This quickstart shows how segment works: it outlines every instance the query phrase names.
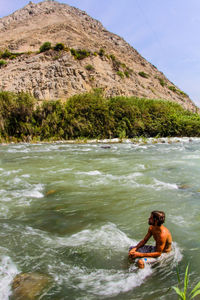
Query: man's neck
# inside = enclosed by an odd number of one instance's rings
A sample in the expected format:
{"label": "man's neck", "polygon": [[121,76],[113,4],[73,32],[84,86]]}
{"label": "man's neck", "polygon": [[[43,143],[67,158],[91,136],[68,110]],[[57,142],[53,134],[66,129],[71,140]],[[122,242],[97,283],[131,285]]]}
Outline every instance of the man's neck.
{"label": "man's neck", "polygon": [[162,230],[164,226],[163,225],[157,226],[159,225],[153,225],[153,230],[158,231],[162,231]]}

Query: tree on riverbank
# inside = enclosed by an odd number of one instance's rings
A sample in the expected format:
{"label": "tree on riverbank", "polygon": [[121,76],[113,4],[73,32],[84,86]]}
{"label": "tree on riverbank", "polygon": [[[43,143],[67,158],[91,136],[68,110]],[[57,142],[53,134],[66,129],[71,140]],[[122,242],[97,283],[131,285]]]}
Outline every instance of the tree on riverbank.
{"label": "tree on riverbank", "polygon": [[161,100],[140,99],[135,97],[124,97],[104,98],[101,90],[95,90],[92,92],[73,96],[64,102],[58,101],[45,101],[41,104],[29,94],[23,93],[0,92],[0,142],[42,140],[64,140],[82,138],[120,138],[149,137],[196,136],[200,136],[200,116],[185,110],[178,104]]}

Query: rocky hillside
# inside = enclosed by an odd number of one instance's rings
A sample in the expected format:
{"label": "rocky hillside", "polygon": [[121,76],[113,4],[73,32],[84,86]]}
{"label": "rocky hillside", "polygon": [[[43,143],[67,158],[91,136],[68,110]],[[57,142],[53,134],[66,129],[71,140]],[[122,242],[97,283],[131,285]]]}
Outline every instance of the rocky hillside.
{"label": "rocky hillside", "polygon": [[[70,6],[53,1],[44,1],[37,4],[31,2],[23,8],[6,17],[0,19],[0,90],[5,90],[17,92],[22,90],[30,92],[36,97],[40,99],[49,99],[68,98],[69,96],[91,90],[93,88],[102,88],[107,96],[123,95],[130,96],[135,95],[139,97],[160,98],[177,102],[192,111],[196,111],[196,107],[187,95],[166,78],[157,68],[145,60],[139,53],[120,37],[107,31],[99,21],[93,19],[85,12]],[[64,44],[65,48],[59,51],[53,49],[43,52],[39,52],[41,45],[49,40],[53,48],[58,42]]]}

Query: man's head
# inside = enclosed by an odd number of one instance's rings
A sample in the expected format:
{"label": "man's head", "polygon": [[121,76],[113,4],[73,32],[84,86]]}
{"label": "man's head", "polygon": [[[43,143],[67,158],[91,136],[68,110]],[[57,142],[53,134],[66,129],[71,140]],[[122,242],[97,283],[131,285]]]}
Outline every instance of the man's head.
{"label": "man's head", "polygon": [[154,225],[161,226],[165,221],[165,213],[162,211],[153,211],[152,210],[151,215],[149,219],[149,225]]}

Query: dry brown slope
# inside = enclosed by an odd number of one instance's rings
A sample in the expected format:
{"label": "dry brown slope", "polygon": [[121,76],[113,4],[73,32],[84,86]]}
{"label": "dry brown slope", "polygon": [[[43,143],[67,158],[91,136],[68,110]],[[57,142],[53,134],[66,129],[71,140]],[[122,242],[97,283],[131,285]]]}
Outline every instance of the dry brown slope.
{"label": "dry brown slope", "polygon": [[[120,37],[107,31],[99,21],[93,19],[84,12],[68,5],[59,3],[55,1],[46,1],[36,4],[31,2],[23,8],[8,16],[0,19],[0,40],[1,50],[8,49],[15,52],[37,51],[44,42],[49,41],[54,45],[60,41],[70,48],[81,49],[85,48],[92,52],[98,52],[100,48],[104,48],[107,54],[113,54],[118,60],[134,72],[128,77],[121,78],[115,65],[112,59],[106,56],[92,55],[80,61],[75,59],[70,52],[63,52],[58,55],[52,51],[46,53],[23,55],[14,60],[8,61],[7,65],[0,69],[0,89],[14,91],[28,91],[38,98],[45,99],[65,98],[75,94],[90,90],[95,87],[100,87],[104,89],[107,96],[122,95],[130,96],[135,95],[141,97],[156,98],[160,98],[177,102],[186,108],[195,111],[196,107],[191,100],[176,88],[175,92],[168,88],[174,85],[160,72],[151,64],[144,59],[140,54]],[[148,78],[144,78],[137,73],[144,72],[148,74]],[[91,65],[95,68],[91,71],[85,70],[87,65]],[[119,70],[124,73],[124,68],[121,64]],[[166,84],[161,86],[161,80]]]}

